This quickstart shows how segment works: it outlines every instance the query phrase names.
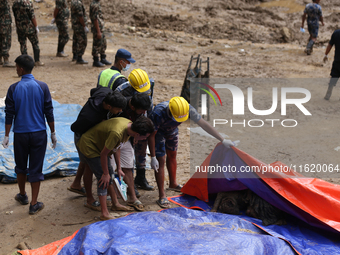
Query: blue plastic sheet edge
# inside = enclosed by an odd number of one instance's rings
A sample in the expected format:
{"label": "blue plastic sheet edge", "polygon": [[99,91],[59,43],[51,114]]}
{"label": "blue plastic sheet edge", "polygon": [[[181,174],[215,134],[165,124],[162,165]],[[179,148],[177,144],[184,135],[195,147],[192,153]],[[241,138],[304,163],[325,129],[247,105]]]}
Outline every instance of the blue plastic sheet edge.
{"label": "blue plastic sheet edge", "polygon": [[[59,176],[70,176],[75,175],[79,162],[78,154],[74,144],[74,134],[70,129],[71,124],[75,121],[82,106],[75,104],[61,104],[54,100],[53,100],[55,123],[55,128],[58,142],[55,150],[51,148],[50,131],[47,125],[48,142],[43,169],[43,174],[46,176],[50,176],[54,175]],[[16,175],[14,169],[15,165],[13,151],[13,133],[11,130],[9,139],[10,139],[9,149],[5,149],[0,144],[0,181],[3,183],[11,183],[16,181]],[[0,139],[3,140],[5,129],[5,107],[0,107]]]}

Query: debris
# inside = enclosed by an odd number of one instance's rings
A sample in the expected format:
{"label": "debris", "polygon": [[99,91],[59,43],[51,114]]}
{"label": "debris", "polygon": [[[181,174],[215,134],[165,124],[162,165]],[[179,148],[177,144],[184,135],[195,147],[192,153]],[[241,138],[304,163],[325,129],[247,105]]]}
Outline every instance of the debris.
{"label": "debris", "polygon": [[29,248],[27,247],[25,242],[20,242],[16,247],[17,249],[22,250],[26,250]]}
{"label": "debris", "polygon": [[281,27],[281,32],[283,40],[286,42],[290,42],[292,38],[291,35],[291,33],[289,29],[290,28],[284,27],[282,29]]}

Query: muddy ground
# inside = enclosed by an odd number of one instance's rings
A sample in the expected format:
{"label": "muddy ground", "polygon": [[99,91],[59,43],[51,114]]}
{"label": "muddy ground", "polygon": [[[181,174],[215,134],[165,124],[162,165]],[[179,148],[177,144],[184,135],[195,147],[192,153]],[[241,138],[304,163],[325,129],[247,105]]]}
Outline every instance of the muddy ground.
{"label": "muddy ground", "polygon": [[[312,98],[308,109],[314,114],[312,119],[301,118],[301,124],[297,130],[270,129],[232,128],[225,127],[219,128],[220,132],[227,134],[234,140],[241,140],[239,148],[265,162],[269,163],[279,160],[287,164],[293,163],[298,159],[308,160],[312,163],[337,161],[340,153],[333,149],[340,145],[339,136],[339,128],[340,93],[337,86],[330,101],[324,100],[334,50],[330,53],[329,63],[322,63],[325,49],[332,32],[339,27],[340,15],[340,3],[329,0],[320,1],[323,8],[325,26],[321,27],[318,42],[311,56],[306,56],[303,52],[308,36],[299,31],[304,5],[310,1],[297,0],[261,1],[249,0],[217,1],[171,0],[163,1],[149,0],[113,1],[101,0],[105,15],[108,45],[107,54],[109,60],[113,60],[116,50],[120,48],[127,48],[137,61],[131,68],[143,68],[155,81],[154,103],[158,103],[179,95],[190,57],[199,54],[204,58],[210,57],[210,76],[216,78],[325,78],[319,82],[310,85]],[[13,199],[17,191],[17,184],[0,184],[1,197],[0,210],[0,254],[8,254],[14,251],[19,243],[24,242],[28,248],[37,248],[70,235],[80,228],[96,220],[99,213],[89,210],[83,206],[84,198],[67,191],[67,187],[71,184],[73,177],[47,179],[42,183],[39,200],[45,203],[45,209],[36,216],[28,216],[28,206],[21,206]],[[82,66],[71,63],[71,40],[66,46],[65,50],[70,56],[64,59],[55,57],[57,45],[57,32],[50,25],[54,4],[52,0],[33,3],[41,32],[39,36],[41,52],[41,59],[46,66],[33,69],[33,74],[39,80],[45,81],[49,85],[53,98],[61,103],[76,103],[82,105],[87,101],[90,89],[96,86],[97,76],[102,69],[92,67],[91,49],[92,45],[92,34],[88,34],[88,45],[84,58],[91,64]],[[183,184],[190,178],[189,163],[190,124],[186,122],[180,126],[180,143],[178,153],[178,181]],[[0,68],[0,97],[5,97],[8,86],[19,80],[14,69]],[[203,160],[218,141],[195,135],[191,136],[197,148],[202,148],[199,158]],[[149,211],[161,209],[155,204],[158,191],[142,192],[141,200]],[[11,62],[20,54],[14,25],[12,35]],[[256,82],[255,88],[261,97],[267,96],[264,86]],[[337,175],[327,176],[317,176],[331,182],[338,183]],[[152,171],[148,171],[147,175],[151,184],[156,186]],[[264,100],[258,107],[269,108]],[[290,119],[300,114],[292,111]],[[87,11],[91,1],[85,0]],[[29,54],[33,53],[29,44]],[[26,185],[30,196],[29,184]],[[168,191],[169,196],[176,194]],[[123,212],[116,216],[124,216]]]}

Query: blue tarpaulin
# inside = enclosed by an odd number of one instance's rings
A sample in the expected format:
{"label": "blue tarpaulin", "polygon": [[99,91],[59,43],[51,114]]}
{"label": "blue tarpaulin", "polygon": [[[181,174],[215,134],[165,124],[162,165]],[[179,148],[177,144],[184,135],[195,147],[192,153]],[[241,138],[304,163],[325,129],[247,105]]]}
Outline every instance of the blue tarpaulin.
{"label": "blue tarpaulin", "polygon": [[[268,234],[251,223],[237,216],[193,210],[179,207],[158,212],[152,212],[134,213],[122,218],[101,222],[94,223],[80,229],[76,235],[69,243],[64,246],[58,255],[65,255],[82,254],[86,255],[105,254],[224,254],[271,255],[280,254],[285,255],[296,254],[291,246],[286,241]],[[324,253],[314,253],[311,249],[311,253],[303,253],[306,254],[326,254]]]}
{"label": "blue tarpaulin", "polygon": [[[48,176],[52,175],[69,176],[75,174],[79,163],[78,153],[77,152],[74,143],[74,134],[70,129],[71,124],[75,121],[82,106],[75,104],[59,104],[57,101],[53,100],[55,123],[55,128],[58,142],[55,150],[51,148],[50,131],[47,126],[48,142],[43,169],[43,174]],[[3,183],[14,182],[16,178],[14,170],[15,165],[13,151],[13,133],[11,130],[9,138],[9,147],[6,149],[0,146],[0,179]],[[0,138],[2,142],[5,133],[5,107],[0,107]]]}
{"label": "blue tarpaulin", "polygon": [[[261,220],[249,217],[244,214],[235,216],[253,223],[260,228],[269,234],[278,238],[285,240],[291,244],[298,253],[303,254],[340,254],[340,233],[337,234],[330,232],[311,226],[297,218],[287,215],[287,224],[280,226],[275,225],[263,226]],[[168,199],[173,202],[187,208],[194,208],[203,210],[209,213],[213,206],[214,200],[206,203],[190,195],[179,195]],[[223,214],[228,217],[233,215]]]}

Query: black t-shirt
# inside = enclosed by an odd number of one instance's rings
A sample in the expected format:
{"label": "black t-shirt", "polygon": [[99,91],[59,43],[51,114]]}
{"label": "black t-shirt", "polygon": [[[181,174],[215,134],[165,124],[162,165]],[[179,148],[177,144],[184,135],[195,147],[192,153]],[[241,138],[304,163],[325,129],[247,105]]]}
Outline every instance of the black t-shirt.
{"label": "black t-shirt", "polygon": [[334,60],[336,62],[340,62],[340,29],[334,31],[331,37],[331,41],[330,39],[329,44],[333,46],[334,45],[335,45],[335,49]]}
{"label": "black t-shirt", "polygon": [[104,109],[102,103],[107,94],[112,92],[111,88],[103,87],[99,87],[91,90],[91,96],[81,110],[78,116],[76,121],[71,125],[71,130],[76,133],[82,134],[94,126],[102,121],[107,119],[107,115],[109,111]]}

